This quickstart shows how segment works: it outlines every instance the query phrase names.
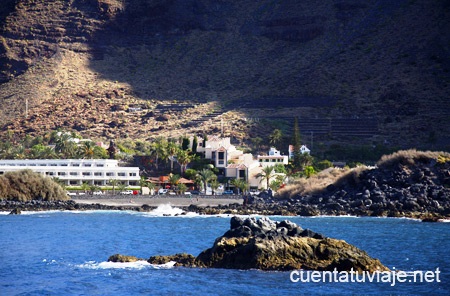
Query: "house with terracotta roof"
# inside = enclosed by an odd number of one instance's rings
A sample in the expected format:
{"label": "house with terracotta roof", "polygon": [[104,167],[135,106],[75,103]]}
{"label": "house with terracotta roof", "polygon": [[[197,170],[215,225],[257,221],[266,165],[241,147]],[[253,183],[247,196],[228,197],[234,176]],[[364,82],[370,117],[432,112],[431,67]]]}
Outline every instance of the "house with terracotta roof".
{"label": "house with terracotta roof", "polygon": [[[302,145],[299,150],[300,153],[303,154],[310,154],[311,151],[310,150],[306,145]],[[293,158],[294,156],[294,147],[293,145],[289,145],[288,152],[289,150],[289,159]]]}

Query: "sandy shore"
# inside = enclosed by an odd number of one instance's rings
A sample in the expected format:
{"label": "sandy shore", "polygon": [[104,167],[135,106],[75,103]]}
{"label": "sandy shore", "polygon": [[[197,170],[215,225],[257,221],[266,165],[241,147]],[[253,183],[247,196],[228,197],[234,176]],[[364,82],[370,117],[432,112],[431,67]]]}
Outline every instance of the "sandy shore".
{"label": "sandy shore", "polygon": [[234,203],[243,204],[243,199],[239,198],[219,198],[191,197],[193,198],[185,197],[134,197],[132,198],[111,199],[105,198],[80,199],[72,198],[76,203],[85,204],[101,204],[111,206],[141,206],[145,204],[152,206],[157,206],[165,204],[169,204],[172,206],[188,206],[192,204],[195,205],[204,207],[205,206],[209,206],[226,205]]}

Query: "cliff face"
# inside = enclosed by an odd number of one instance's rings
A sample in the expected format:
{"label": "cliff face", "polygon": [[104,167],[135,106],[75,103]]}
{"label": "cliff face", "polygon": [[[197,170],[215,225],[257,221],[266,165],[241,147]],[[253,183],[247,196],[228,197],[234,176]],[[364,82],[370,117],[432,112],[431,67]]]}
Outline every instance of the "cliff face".
{"label": "cliff face", "polygon": [[[449,118],[448,98],[450,79],[450,36],[450,1],[374,1],[262,1],[102,0],[40,1],[20,0],[8,2],[0,11],[2,30],[0,42],[1,101],[3,130],[9,129],[17,133],[37,133],[57,127],[77,130],[86,136],[111,137],[131,136],[145,138],[181,130],[181,134],[216,128],[218,124],[196,124],[194,120],[204,122],[200,115],[215,111],[224,116],[226,122],[234,122],[243,117],[269,117],[279,119],[301,116],[300,129],[306,134],[312,132],[326,141],[330,135],[343,142],[346,136],[362,137],[408,147],[415,146],[448,146]],[[227,131],[236,137],[268,130],[254,125],[229,123]],[[355,134],[342,133],[332,124],[343,118],[363,120],[343,128],[350,130],[366,123],[367,129]],[[129,114],[122,111],[131,106],[144,108],[144,114]],[[169,114],[169,123],[162,125],[156,120],[158,112]],[[28,120],[17,120],[24,112],[24,103],[27,98],[29,107]],[[323,127],[323,122],[331,122],[330,127]],[[261,112],[261,108],[270,108],[270,112]],[[167,104],[176,101],[178,108]],[[186,106],[180,107],[180,102],[187,102]]]}

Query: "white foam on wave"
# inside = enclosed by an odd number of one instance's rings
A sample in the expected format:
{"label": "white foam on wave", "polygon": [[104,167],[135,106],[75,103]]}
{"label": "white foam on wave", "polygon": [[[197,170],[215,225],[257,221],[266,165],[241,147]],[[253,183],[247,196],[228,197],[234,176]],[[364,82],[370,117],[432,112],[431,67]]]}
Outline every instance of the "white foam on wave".
{"label": "white foam on wave", "polygon": [[[164,204],[160,205],[155,209],[147,213],[144,213],[141,215],[153,217],[172,216],[179,216],[184,212],[183,210],[179,208],[173,207],[169,204]],[[189,213],[189,215],[193,214],[194,213]]]}
{"label": "white foam on wave", "polygon": [[83,264],[75,265],[80,268],[91,269],[134,269],[140,270],[145,268],[162,269],[168,269],[173,268],[176,263],[175,261],[171,261],[167,263],[158,265],[151,264],[143,260],[133,262],[100,262],[90,261]]}

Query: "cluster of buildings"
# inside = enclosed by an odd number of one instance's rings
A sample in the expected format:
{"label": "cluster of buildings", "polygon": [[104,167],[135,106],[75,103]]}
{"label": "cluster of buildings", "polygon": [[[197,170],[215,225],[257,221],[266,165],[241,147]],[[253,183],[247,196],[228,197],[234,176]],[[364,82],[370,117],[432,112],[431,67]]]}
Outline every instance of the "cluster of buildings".
{"label": "cluster of buildings", "polygon": [[[127,186],[138,186],[140,180],[139,167],[127,167],[119,166],[118,160],[110,159],[60,159],[56,160],[50,159],[33,159],[31,160],[0,160],[0,175],[7,172],[25,169],[29,169],[47,176],[57,178],[69,186],[76,186],[85,183],[92,185],[104,186],[109,185],[110,180],[115,180]],[[197,151],[203,154],[205,158],[211,160],[211,162],[219,171],[220,175],[230,179],[244,179],[249,185],[251,189],[266,189],[266,184],[259,176],[264,167],[278,165],[276,164],[288,165],[289,158],[293,157],[293,147],[289,145],[289,155],[282,155],[278,150],[273,147],[269,150],[267,155],[259,155],[255,158],[252,154],[243,152],[230,143],[230,137],[223,137],[213,136],[205,141],[199,141]],[[305,146],[301,146],[301,153],[309,153],[309,149]],[[273,180],[278,176],[274,173]]]}
{"label": "cluster of buildings", "polygon": [[[230,137],[221,138],[217,136],[213,136],[204,142],[200,141],[196,151],[202,153],[206,159],[210,159],[212,163],[219,171],[223,176],[232,179],[244,179],[249,185],[251,189],[266,189],[267,183],[263,181],[261,177],[258,177],[264,167],[277,165],[278,164],[287,165],[289,161],[293,156],[293,146],[289,145],[289,155],[281,155],[280,151],[273,147],[271,147],[267,155],[259,155],[255,158],[252,154],[237,150],[235,146],[230,143]],[[309,149],[303,145],[300,149],[300,153],[310,153]],[[269,183],[277,178],[275,173]]]}

